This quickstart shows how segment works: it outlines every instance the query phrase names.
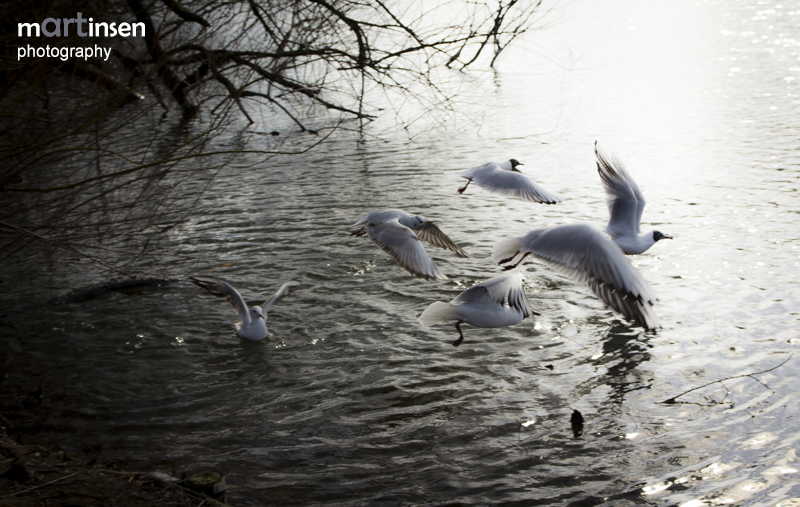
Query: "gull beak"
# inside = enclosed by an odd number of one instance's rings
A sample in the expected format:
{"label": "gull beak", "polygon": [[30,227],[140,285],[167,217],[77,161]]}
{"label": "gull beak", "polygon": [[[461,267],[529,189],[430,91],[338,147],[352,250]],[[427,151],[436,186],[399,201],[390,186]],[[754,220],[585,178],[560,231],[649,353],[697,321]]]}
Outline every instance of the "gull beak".
{"label": "gull beak", "polygon": [[[515,167],[511,169],[513,170],[512,171],[521,173],[521,171]],[[519,163],[518,162],[517,166],[520,166],[525,164]]]}

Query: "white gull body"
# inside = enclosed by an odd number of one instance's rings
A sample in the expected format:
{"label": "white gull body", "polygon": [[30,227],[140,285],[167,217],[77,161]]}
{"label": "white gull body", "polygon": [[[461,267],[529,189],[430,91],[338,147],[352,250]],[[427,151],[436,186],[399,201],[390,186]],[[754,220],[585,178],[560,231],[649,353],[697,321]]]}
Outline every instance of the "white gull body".
{"label": "white gull body", "polygon": [[237,335],[242,338],[254,341],[261,341],[269,335],[266,325],[267,310],[275,303],[294,290],[300,284],[295,281],[290,281],[284,284],[266,301],[260,306],[253,306],[248,309],[247,305],[239,292],[226,282],[212,276],[196,276],[190,278],[192,282],[204,289],[212,295],[225,298],[237,313],[239,320],[236,324]]}
{"label": "white gull body", "polygon": [[629,320],[649,330],[655,330],[661,326],[653,308],[657,298],[648,284],[616,245],[599,231],[585,224],[578,223],[534,230],[522,236],[505,238],[493,246],[492,261],[512,270],[530,254],[583,282],[587,283],[593,292],[611,308]]}
{"label": "white gull body", "polygon": [[640,224],[646,202],[644,197],[636,183],[627,171],[621,161],[615,154],[607,155],[595,144],[598,171],[606,193],[610,217],[608,224],[605,230],[616,244],[627,254],[640,254],[644,252],[661,239],[672,239],[672,237],[657,231],[641,233]]}
{"label": "white gull body", "polygon": [[414,216],[398,209],[374,210],[365,215],[350,228],[362,226],[350,235],[357,236],[367,234],[372,241],[394,258],[399,265],[415,276],[426,280],[447,279],[427,253],[419,240],[424,241],[434,246],[452,251],[462,257],[467,257],[466,252],[442,232],[435,223],[422,216]]}
{"label": "white gull body", "polygon": [[517,324],[536,312],[531,312],[522,283],[522,275],[518,272],[502,274],[477,284],[463,292],[450,302],[435,302],[427,307],[420,317],[420,321],[425,327],[446,321],[456,321],[455,326],[459,333],[459,338],[453,342],[454,347],[460,345],[464,339],[460,324],[466,323],[476,327],[495,328]]}
{"label": "white gull body", "polygon": [[479,166],[455,173],[468,180],[467,184],[458,190],[459,195],[465,191],[470,182],[474,182],[479,186],[495,193],[538,203],[555,204],[561,200],[557,195],[546,190],[527,176],[519,171],[517,167],[523,164],[514,159],[501,162],[488,162]]}

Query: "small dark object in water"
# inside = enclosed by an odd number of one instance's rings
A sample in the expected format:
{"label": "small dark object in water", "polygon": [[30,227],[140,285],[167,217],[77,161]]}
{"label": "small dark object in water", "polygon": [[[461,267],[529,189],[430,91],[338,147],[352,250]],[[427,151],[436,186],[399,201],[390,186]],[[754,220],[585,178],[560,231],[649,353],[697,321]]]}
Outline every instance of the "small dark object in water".
{"label": "small dark object in water", "polygon": [[277,136],[281,134],[277,131],[273,131],[269,133],[273,136]]}
{"label": "small dark object in water", "polygon": [[555,369],[553,368],[555,367],[551,364],[547,364],[549,365],[545,365],[545,367],[551,370]]}
{"label": "small dark object in water", "polygon": [[571,424],[574,436],[576,438],[580,437],[583,431],[584,419],[582,415],[578,410],[574,410],[571,416]]}

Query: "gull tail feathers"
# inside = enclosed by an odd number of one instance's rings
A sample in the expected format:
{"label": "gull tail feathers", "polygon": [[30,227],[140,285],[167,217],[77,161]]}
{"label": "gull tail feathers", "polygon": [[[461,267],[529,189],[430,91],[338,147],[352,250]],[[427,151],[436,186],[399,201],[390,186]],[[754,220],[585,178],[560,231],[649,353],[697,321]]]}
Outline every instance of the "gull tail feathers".
{"label": "gull tail feathers", "polygon": [[427,327],[444,321],[460,320],[459,319],[456,308],[452,305],[448,303],[437,301],[428,306],[421,315],[419,319],[422,325]]}
{"label": "gull tail feathers", "polygon": [[492,252],[492,262],[496,264],[501,264],[509,262],[521,251],[522,247],[521,240],[517,237],[506,237],[494,245]]}

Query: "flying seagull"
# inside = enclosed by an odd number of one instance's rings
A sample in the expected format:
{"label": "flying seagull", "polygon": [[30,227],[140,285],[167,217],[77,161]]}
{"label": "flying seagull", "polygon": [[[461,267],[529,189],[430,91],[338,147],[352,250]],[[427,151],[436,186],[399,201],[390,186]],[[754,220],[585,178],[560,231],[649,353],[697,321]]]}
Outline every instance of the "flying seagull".
{"label": "flying seagull", "polygon": [[586,282],[594,293],[615,311],[649,331],[659,328],[660,324],[653,307],[658,298],[644,279],[629,262],[622,251],[609,239],[599,231],[588,225],[579,223],[534,230],[522,236],[504,238],[493,247],[492,261],[509,269],[515,268],[530,254],[581,281]]}
{"label": "flying seagull", "polygon": [[416,277],[432,280],[436,279],[445,280],[448,279],[438,268],[422,246],[420,239],[434,246],[452,251],[462,257],[467,257],[466,252],[443,233],[435,223],[422,216],[412,216],[399,209],[375,210],[367,214],[354,224],[350,228],[362,226],[356,231],[351,233],[351,236],[360,236],[367,234],[372,241],[394,258],[397,263]]}
{"label": "flying seagull", "polygon": [[465,340],[459,324],[466,323],[476,327],[493,328],[503,327],[520,323],[525,318],[537,314],[530,309],[522,283],[522,275],[518,272],[501,274],[473,286],[460,294],[449,303],[438,301],[429,305],[420,317],[420,321],[425,327],[444,321],[456,321],[455,326],[459,333],[459,338],[453,342],[454,347],[460,345]]}
{"label": "flying seagull", "polygon": [[269,335],[266,327],[267,311],[272,305],[297,288],[300,284],[295,281],[290,281],[282,285],[263,305],[248,307],[239,292],[226,282],[211,276],[192,276],[190,280],[214,296],[224,297],[237,313],[240,321],[236,323],[237,335],[248,340],[261,341]]}
{"label": "flying seagull", "polygon": [[644,252],[661,239],[672,239],[672,237],[659,231],[652,231],[645,233],[640,233],[640,222],[646,202],[637,184],[629,174],[620,160],[615,154],[607,155],[595,144],[595,150],[597,158],[597,168],[606,193],[610,217],[608,224],[605,230],[616,244],[627,254],[639,254]]}
{"label": "flying seagull", "polygon": [[511,159],[499,163],[489,162],[473,168],[455,173],[468,180],[465,186],[458,189],[458,193],[462,194],[473,180],[477,185],[490,191],[503,195],[522,199],[527,201],[539,203],[554,204],[561,200],[557,195],[544,189],[516,168],[523,164],[515,159]]}

